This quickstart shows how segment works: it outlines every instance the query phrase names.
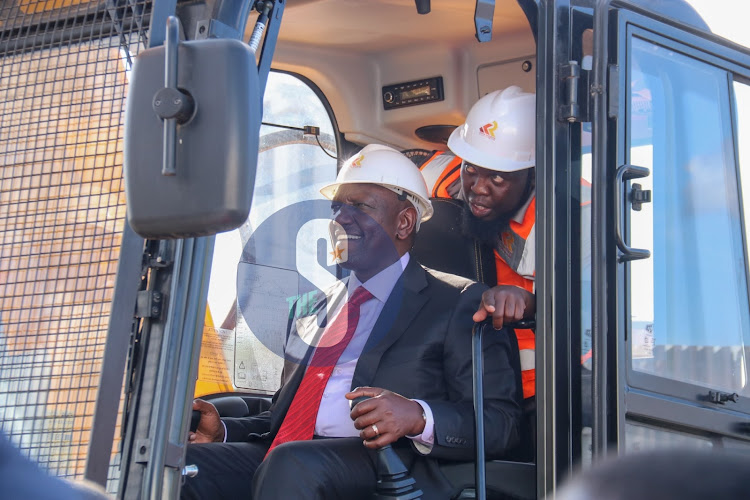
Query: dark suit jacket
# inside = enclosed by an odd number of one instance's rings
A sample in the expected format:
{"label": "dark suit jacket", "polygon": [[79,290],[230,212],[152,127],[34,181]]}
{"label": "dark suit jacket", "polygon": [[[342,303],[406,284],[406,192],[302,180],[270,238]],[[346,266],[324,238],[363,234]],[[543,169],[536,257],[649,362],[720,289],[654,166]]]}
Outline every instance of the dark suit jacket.
{"label": "dark suit jacket", "polygon": [[[472,391],[471,331],[473,323],[472,317],[487,287],[460,277],[424,268],[412,258],[387,301],[373,329],[355,370],[351,388],[369,386],[387,389],[406,397],[425,401],[432,409],[435,425],[435,443],[427,459],[472,460],[474,453],[474,421]],[[504,330],[485,337],[485,401],[486,449],[488,458],[496,458],[506,455],[519,441],[521,410],[521,382],[519,357],[515,336]],[[289,322],[286,349],[291,354],[285,362],[280,390],[274,395],[270,410],[254,417],[223,419],[227,427],[227,441],[246,441],[250,434],[270,433],[271,438],[278,431],[299,385],[312,350],[300,338],[296,330],[299,317],[296,308]],[[325,327],[326,303],[333,298],[329,296],[317,302],[306,314],[316,314],[319,326]]]}

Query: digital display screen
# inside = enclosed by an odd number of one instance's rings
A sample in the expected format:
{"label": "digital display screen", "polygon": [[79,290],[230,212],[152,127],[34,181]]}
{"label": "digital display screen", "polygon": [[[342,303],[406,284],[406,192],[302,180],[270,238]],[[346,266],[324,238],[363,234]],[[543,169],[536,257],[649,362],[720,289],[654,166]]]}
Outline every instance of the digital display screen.
{"label": "digital display screen", "polygon": [[430,95],[430,86],[431,85],[427,84],[422,86],[411,89],[400,91],[400,97],[401,101],[424,96],[429,97]]}

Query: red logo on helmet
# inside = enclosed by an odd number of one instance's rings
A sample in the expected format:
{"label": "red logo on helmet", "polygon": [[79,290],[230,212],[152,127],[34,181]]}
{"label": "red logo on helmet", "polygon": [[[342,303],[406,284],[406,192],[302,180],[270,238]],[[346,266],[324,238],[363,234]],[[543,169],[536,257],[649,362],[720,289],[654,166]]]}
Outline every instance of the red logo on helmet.
{"label": "red logo on helmet", "polygon": [[495,141],[495,132],[498,127],[497,121],[495,121],[486,124],[479,129],[481,134]]}
{"label": "red logo on helmet", "polygon": [[362,165],[362,160],[364,159],[364,155],[361,155],[356,158],[356,159],[352,161],[351,166],[351,167],[356,168],[360,168]]}

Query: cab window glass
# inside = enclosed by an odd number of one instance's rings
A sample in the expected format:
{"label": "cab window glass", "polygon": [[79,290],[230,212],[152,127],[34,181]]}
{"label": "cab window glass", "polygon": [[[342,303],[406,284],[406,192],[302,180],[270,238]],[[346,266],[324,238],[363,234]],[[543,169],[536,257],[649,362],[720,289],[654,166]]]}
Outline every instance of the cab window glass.
{"label": "cab window glass", "polygon": [[727,391],[748,394],[746,352],[749,325],[747,284],[740,204],[733,141],[728,77],[725,71],[649,42],[633,37],[629,72],[628,107],[629,163],[649,168],[652,176],[634,181],[653,193],[653,202],[644,204],[640,211],[628,210],[631,246],[651,250],[651,258],[632,262],[631,267],[629,350],[632,370]]}
{"label": "cab window glass", "polygon": [[263,124],[260,131],[260,149],[252,205],[248,221],[237,230],[217,235],[213,261],[207,312],[196,395],[240,390],[271,394],[278,388],[283,360],[280,355],[287,323],[289,306],[299,294],[299,282],[306,278],[322,287],[334,277],[320,257],[327,249],[325,242],[316,246],[299,242],[308,231],[325,229],[326,219],[301,221],[302,214],[309,213],[306,203],[315,203],[315,209],[327,204],[318,190],[335,179],[337,165],[335,127],[322,100],[304,81],[290,74],[272,72],[269,77],[264,98]]}
{"label": "cab window glass", "polygon": [[625,450],[629,453],[635,453],[661,449],[685,449],[708,450],[713,449],[713,442],[709,439],[688,433],[678,432],[671,429],[662,428],[629,422],[625,426]]}
{"label": "cab window glass", "polygon": [[[737,133],[736,143],[738,150],[738,159],[740,176],[742,199],[744,227],[745,241],[745,247],[750,249],[750,85],[738,82],[734,82],[733,86],[736,104],[735,113],[736,111]],[[750,272],[750,262],[748,262],[748,268]]]}

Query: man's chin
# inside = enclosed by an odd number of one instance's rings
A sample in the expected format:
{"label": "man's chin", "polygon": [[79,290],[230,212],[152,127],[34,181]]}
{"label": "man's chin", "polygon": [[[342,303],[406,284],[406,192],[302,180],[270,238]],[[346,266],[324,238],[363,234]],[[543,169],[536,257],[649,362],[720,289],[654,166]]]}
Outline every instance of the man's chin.
{"label": "man's chin", "polygon": [[462,230],[463,234],[471,238],[477,239],[486,244],[494,246],[498,238],[498,234],[505,225],[507,221],[500,217],[497,217],[493,211],[481,218],[476,216],[473,211],[468,206],[464,205],[462,212]]}

